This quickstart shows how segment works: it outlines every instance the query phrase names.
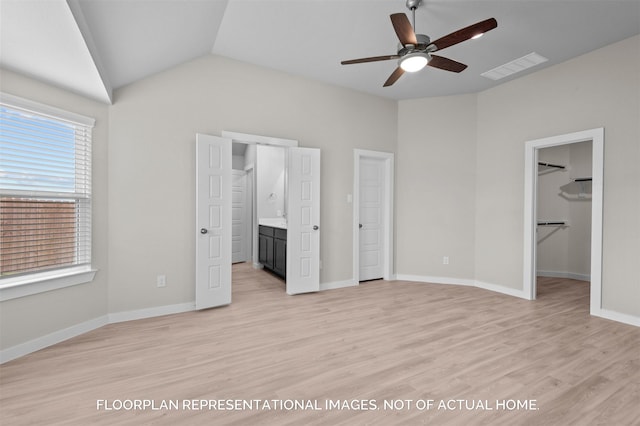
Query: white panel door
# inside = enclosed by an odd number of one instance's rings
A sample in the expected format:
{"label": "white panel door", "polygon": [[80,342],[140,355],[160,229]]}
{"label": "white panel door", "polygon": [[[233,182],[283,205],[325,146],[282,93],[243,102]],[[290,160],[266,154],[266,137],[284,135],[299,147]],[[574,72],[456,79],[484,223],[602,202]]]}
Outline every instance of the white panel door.
{"label": "white panel door", "polygon": [[231,304],[231,253],[232,233],[231,154],[232,140],[209,135],[196,134],[196,230],[196,310]]}
{"label": "white panel door", "polygon": [[247,258],[247,225],[246,178],[246,172],[239,170],[232,170],[232,263],[246,262]]}
{"label": "white panel door", "polygon": [[288,148],[288,159],[287,182],[288,191],[287,206],[287,247],[286,288],[288,294],[295,294],[319,291],[320,223],[320,149],[296,148]]}
{"label": "white panel door", "polygon": [[384,161],[377,159],[362,158],[360,162],[359,185],[360,183],[359,194],[360,207],[359,214],[360,225],[359,242],[359,280],[363,281],[383,278],[383,248],[384,222],[383,218],[384,188]]}

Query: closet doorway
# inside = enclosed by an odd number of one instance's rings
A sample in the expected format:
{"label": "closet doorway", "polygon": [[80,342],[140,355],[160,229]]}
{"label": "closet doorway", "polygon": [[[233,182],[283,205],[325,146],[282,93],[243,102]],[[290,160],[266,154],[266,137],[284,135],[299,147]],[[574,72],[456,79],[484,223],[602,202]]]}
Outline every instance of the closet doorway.
{"label": "closet doorway", "polygon": [[[531,300],[535,300],[537,292],[536,283],[540,265],[542,274],[563,273],[568,278],[590,278],[590,314],[601,316],[602,270],[602,223],[604,148],[604,128],[599,128],[580,132],[529,141],[525,144],[525,203],[524,266],[524,294]],[[564,255],[537,252],[543,245],[553,239],[560,240],[565,239],[567,244],[570,240],[569,231],[571,224],[571,205],[559,203],[549,206],[548,199],[554,197],[540,191],[557,186],[556,196],[567,201],[580,201],[589,197],[591,201],[590,218],[590,251],[588,273],[568,271],[566,269],[576,268],[585,272],[584,265],[578,267],[575,260],[570,260],[566,250],[562,248],[556,249]],[[547,161],[549,155],[564,155],[566,159],[570,159],[570,146],[579,143],[591,144],[591,164],[589,169],[582,164],[571,170],[566,161]],[[574,225],[579,228],[579,222],[584,220],[584,214],[576,213]],[[544,270],[544,264],[549,268],[565,268],[565,271]],[[580,147],[575,150],[575,156],[579,157]],[[541,173],[546,181],[540,180]],[[575,235],[577,240],[584,236]]]}
{"label": "closet doorway", "polygon": [[590,252],[592,177],[592,141],[574,143],[538,149],[537,216],[537,259],[536,269],[538,278],[543,277],[590,281]]}

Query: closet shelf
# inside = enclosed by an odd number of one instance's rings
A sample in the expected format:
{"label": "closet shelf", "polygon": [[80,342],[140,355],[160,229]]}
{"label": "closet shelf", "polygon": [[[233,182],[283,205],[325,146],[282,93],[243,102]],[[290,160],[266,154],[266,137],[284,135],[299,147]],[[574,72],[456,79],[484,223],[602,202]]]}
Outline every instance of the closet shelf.
{"label": "closet shelf", "polygon": [[567,168],[565,166],[561,165],[554,164],[550,163],[542,162],[538,162],[538,165],[541,166],[553,168],[563,169]]}
{"label": "closet shelf", "polygon": [[538,221],[537,224],[539,226],[568,226],[568,223],[565,221]]}

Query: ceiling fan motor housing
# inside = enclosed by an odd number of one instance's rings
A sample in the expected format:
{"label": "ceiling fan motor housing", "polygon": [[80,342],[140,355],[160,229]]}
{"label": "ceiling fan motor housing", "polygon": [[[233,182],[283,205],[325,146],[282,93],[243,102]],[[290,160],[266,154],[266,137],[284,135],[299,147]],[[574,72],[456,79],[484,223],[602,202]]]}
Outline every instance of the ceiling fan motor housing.
{"label": "ceiling fan motor housing", "polygon": [[398,43],[398,47],[397,54],[402,56],[409,53],[417,51],[425,52],[430,52],[433,50],[427,48],[431,42],[429,36],[422,34],[415,34],[418,44],[414,46],[410,44],[402,45],[402,43]]}

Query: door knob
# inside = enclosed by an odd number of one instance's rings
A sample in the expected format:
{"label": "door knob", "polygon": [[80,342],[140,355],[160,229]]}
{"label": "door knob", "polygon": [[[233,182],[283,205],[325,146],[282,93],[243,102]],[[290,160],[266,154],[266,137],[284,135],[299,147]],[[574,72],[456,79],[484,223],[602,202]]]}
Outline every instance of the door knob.
{"label": "door knob", "polygon": [[363,226],[360,222],[359,227],[360,228],[364,227]]}
{"label": "door knob", "polygon": [[209,231],[205,228],[201,228],[200,231],[201,234],[207,234],[208,232]]}
{"label": "door knob", "polygon": [[312,229],[314,230],[318,230],[320,228],[316,225],[314,225]]}

